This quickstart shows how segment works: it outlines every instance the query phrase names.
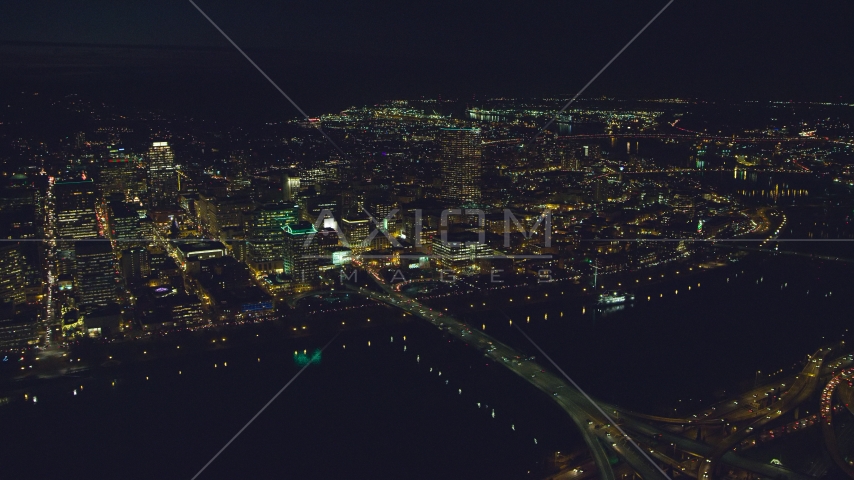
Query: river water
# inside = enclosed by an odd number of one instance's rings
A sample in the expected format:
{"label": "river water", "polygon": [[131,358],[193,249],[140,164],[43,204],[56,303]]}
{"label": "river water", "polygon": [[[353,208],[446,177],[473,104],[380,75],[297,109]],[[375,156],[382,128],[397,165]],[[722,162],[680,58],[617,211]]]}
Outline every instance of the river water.
{"label": "river water", "polygon": [[[426,324],[413,322],[342,332],[338,337],[326,332],[300,338],[283,338],[279,330],[261,324],[230,332],[181,335],[158,342],[104,347],[86,351],[91,356],[111,354],[126,361],[117,366],[96,366],[76,374],[17,389],[8,403],[0,406],[0,420],[4,433],[0,442],[1,478],[190,478],[299,371],[294,352],[312,354],[334,337],[317,364],[311,364],[199,478],[520,478],[544,472],[555,451],[567,451],[580,443],[571,423],[550,399],[497,365],[490,365],[478,354]],[[364,322],[400,314],[386,307],[374,307],[313,322]],[[214,339],[220,344],[234,343],[238,346],[202,348]],[[182,355],[168,355],[167,349],[185,348]]]}
{"label": "river water", "polygon": [[[153,343],[102,346],[84,353],[93,357],[110,353],[123,362],[117,366],[96,366],[77,374],[18,389],[0,409],[0,422],[4,427],[0,460],[5,478],[83,476],[98,478],[191,478],[299,369],[293,353],[311,354],[334,337],[317,364],[310,365],[199,478],[391,478],[535,478],[547,471],[555,454],[582,445],[573,425],[549,397],[432,326],[416,320],[368,328],[368,320],[401,315],[388,307],[371,307],[308,319],[318,334],[286,339],[279,328],[262,324],[229,331],[180,335]],[[719,399],[729,390],[796,371],[806,355],[843,334],[850,323],[850,267],[844,264],[757,254],[711,271],[676,266],[636,280],[620,277],[637,293],[636,303],[611,312],[597,310],[587,297],[573,295],[584,286],[565,285],[534,291],[508,289],[486,298],[487,307],[466,311],[468,299],[429,300],[435,308],[449,308],[474,325],[547,363],[507,320],[520,326],[592,396],[628,407],[658,414],[685,414]],[[332,324],[363,325],[334,336]],[[531,304],[525,297],[547,294],[550,299]],[[608,287],[619,279],[599,277]]]}

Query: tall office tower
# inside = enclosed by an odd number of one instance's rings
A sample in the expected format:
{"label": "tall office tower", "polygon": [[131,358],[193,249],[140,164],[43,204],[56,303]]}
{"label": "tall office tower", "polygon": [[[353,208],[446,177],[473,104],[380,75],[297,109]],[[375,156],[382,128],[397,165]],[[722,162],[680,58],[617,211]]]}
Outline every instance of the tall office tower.
{"label": "tall office tower", "polygon": [[246,214],[251,211],[253,204],[248,196],[228,197],[230,196],[216,197],[200,194],[195,203],[198,222],[209,235],[219,238],[227,238],[227,231],[231,228],[244,228]]}
{"label": "tall office tower", "polygon": [[341,192],[340,213],[341,217],[360,216],[364,215],[363,209],[365,200],[365,196],[360,186],[354,186],[350,189],[344,190]]}
{"label": "tall office tower", "polygon": [[77,242],[75,246],[76,252],[76,283],[79,299],[79,305],[95,306],[116,302],[117,293],[116,289],[117,285],[112,248],[109,241],[88,241],[84,242]]}
{"label": "tall office tower", "polygon": [[21,245],[18,243],[6,243],[0,247],[0,303],[6,304],[17,305],[26,302],[25,277],[25,259],[21,251]]}
{"label": "tall office tower", "polygon": [[134,202],[145,190],[143,171],[140,167],[139,157],[125,152],[123,148],[111,147],[107,157],[101,164],[98,182],[98,187],[105,198],[115,197],[124,202]]}
{"label": "tall office tower", "polygon": [[299,220],[299,207],[292,203],[270,203],[258,207],[250,214],[250,218],[246,227],[250,267],[259,272],[271,272],[282,269],[283,249],[283,233],[285,226]]}
{"label": "tall office tower", "polygon": [[296,197],[300,189],[301,183],[299,176],[295,173],[283,173],[282,178],[283,201],[288,202],[296,201]]}
{"label": "tall office tower", "polygon": [[131,285],[142,281],[150,275],[150,256],[148,250],[143,247],[132,247],[121,252],[121,256],[120,265],[121,273],[126,285]]}
{"label": "tall office tower", "polygon": [[177,205],[178,191],[178,175],[174,160],[174,155],[168,142],[154,142],[147,155],[148,163],[148,184],[149,204],[150,208],[169,208]]}
{"label": "tall office tower", "polygon": [[442,148],[442,167],[443,195],[444,199],[462,205],[479,203],[481,196],[480,183],[482,166],[481,161],[482,155],[480,129],[455,128],[441,129],[439,140]]}
{"label": "tall office tower", "polygon": [[108,235],[110,239],[120,242],[120,248],[126,248],[137,242],[144,245],[144,240],[141,230],[139,214],[133,204],[129,204],[117,202],[113,202],[109,204],[107,211],[109,229]]}
{"label": "tall office tower", "polygon": [[[368,211],[376,222],[376,224],[372,223],[371,229],[375,228],[383,232],[393,236],[399,236],[400,232],[400,214],[398,213],[390,217],[391,211],[396,207],[395,202],[386,196],[373,196],[365,200],[365,206]],[[389,244],[388,237],[384,234],[378,234],[372,241],[371,249],[381,249],[388,248]]]}
{"label": "tall office tower", "polygon": [[307,290],[318,283],[319,271],[319,263],[320,248],[316,238],[317,230],[311,222],[301,221],[284,226],[284,248],[283,267],[284,273],[292,277],[295,292]]}
{"label": "tall office tower", "polygon": [[[366,242],[371,233],[371,221],[363,215],[352,217],[346,217],[342,218],[340,226],[347,239],[342,239],[345,246],[350,248],[353,254],[360,254],[370,249],[372,245]],[[376,238],[385,236],[379,233]]]}
{"label": "tall office tower", "polygon": [[35,207],[36,211],[40,211],[43,205],[42,197],[38,189],[29,187],[14,186],[0,188],[0,213],[11,211],[17,211],[21,208],[31,207]]}
{"label": "tall office tower", "polygon": [[98,228],[95,208],[97,197],[96,189],[93,181],[89,179],[76,181],[56,182],[54,186],[56,225],[56,234],[59,239],[81,239],[98,237]]}

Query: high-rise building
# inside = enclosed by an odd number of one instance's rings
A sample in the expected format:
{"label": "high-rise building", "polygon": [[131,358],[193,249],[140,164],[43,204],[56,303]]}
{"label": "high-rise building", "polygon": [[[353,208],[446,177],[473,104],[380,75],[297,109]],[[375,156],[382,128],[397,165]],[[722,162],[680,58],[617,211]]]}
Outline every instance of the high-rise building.
{"label": "high-rise building", "polygon": [[300,178],[294,173],[283,173],[282,179],[283,201],[288,202],[292,202],[296,200],[297,193],[299,192],[301,184]]}
{"label": "high-rise building", "polygon": [[99,189],[105,198],[116,196],[120,201],[129,202],[135,201],[145,192],[144,170],[140,169],[139,157],[125,152],[123,148],[112,147],[109,151],[108,157],[102,162],[98,182]]}
{"label": "high-rise building", "polygon": [[[330,222],[334,222],[333,215],[340,215],[340,204],[341,200],[340,195],[317,195],[301,199],[300,211],[302,219],[317,224],[321,219],[323,222],[323,227],[332,226]],[[324,214],[322,220],[320,213]]]}
{"label": "high-rise building", "polygon": [[305,290],[317,284],[319,273],[319,263],[320,247],[315,238],[317,231],[312,222],[301,221],[284,226],[284,248],[283,267],[284,273],[290,275],[292,278],[295,291]]}
{"label": "high-rise building", "polygon": [[[226,255],[227,249],[224,243],[216,241],[210,241],[198,240],[196,241],[188,241],[174,242],[173,244],[178,261],[183,270],[195,273],[200,267],[200,262],[209,259],[216,258],[220,258]],[[152,259],[152,271],[154,271],[159,260]]]}
{"label": "high-rise building", "polygon": [[108,241],[88,241],[76,243],[76,282],[80,305],[104,305],[116,301],[116,278],[112,248]]}
{"label": "high-rise building", "polygon": [[340,214],[343,217],[357,216],[364,215],[363,211],[365,199],[365,194],[359,189],[354,188],[341,191]]}
{"label": "high-rise building", "polygon": [[130,241],[138,240],[143,244],[140,222],[140,217],[133,204],[129,204],[116,202],[109,203],[108,214],[109,237],[113,240],[121,242],[121,247],[124,248],[128,247]]}
{"label": "high-rise building", "polygon": [[[367,241],[371,231],[371,224],[369,218],[359,217],[343,217],[340,225],[345,236],[344,242],[344,246],[351,248],[353,254],[361,254],[372,247]],[[382,237],[382,234],[377,235]]]}
{"label": "high-rise building", "polygon": [[243,196],[231,197],[227,196],[217,197],[200,194],[198,199],[195,203],[198,220],[204,230],[210,235],[217,238],[222,238],[224,231],[230,227],[236,227],[243,228],[246,214],[252,209],[253,203],[249,197]]}
{"label": "high-rise building", "polygon": [[31,239],[43,237],[43,224],[41,216],[37,206],[33,205],[20,205],[10,208],[0,209],[0,238],[8,239]]}
{"label": "high-rise building", "polygon": [[150,256],[148,250],[143,247],[132,247],[121,252],[120,267],[122,276],[126,285],[131,285],[140,282],[150,275]]}
{"label": "high-rise building", "polygon": [[439,140],[442,151],[442,157],[441,164],[442,168],[443,196],[445,200],[457,203],[461,205],[479,203],[481,198],[480,184],[482,169],[481,161],[482,157],[480,129],[472,128],[446,128],[441,130]]}
{"label": "high-rise building", "polygon": [[22,350],[36,344],[39,338],[37,326],[38,316],[38,307],[31,305],[23,305],[13,306],[10,304],[0,304],[0,353],[4,353]]}
{"label": "high-rise building", "polygon": [[55,207],[57,238],[64,239],[78,239],[95,238],[98,234],[98,228],[95,208],[97,199],[96,189],[93,180],[85,180],[58,182],[54,185]]}
{"label": "high-rise building", "polygon": [[261,272],[282,271],[283,247],[283,230],[286,225],[298,221],[299,217],[299,207],[292,203],[273,203],[260,206],[251,212],[249,221],[246,227],[250,266],[255,270]]}
{"label": "high-rise building", "polygon": [[25,302],[26,298],[25,283],[25,260],[21,250],[21,244],[11,242],[0,246],[0,302],[6,304],[17,305]]}
{"label": "high-rise building", "polygon": [[148,165],[148,184],[149,203],[151,208],[169,208],[177,205],[178,191],[178,175],[174,159],[174,155],[168,142],[154,142],[147,155]]}
{"label": "high-rise building", "polygon": [[29,187],[12,186],[14,187],[8,187],[0,188],[0,213],[8,211],[15,211],[22,207],[36,207],[37,211],[41,209],[42,201],[40,193],[37,189]]}
{"label": "high-rise building", "polygon": [[[98,196],[96,187],[91,179],[84,180],[58,181],[53,185],[54,207],[53,212],[56,238],[62,240],[74,240],[98,238],[99,229],[96,208]],[[74,259],[74,242],[68,241],[58,241],[56,257],[57,263],[56,267],[59,274],[72,274],[76,266]]]}

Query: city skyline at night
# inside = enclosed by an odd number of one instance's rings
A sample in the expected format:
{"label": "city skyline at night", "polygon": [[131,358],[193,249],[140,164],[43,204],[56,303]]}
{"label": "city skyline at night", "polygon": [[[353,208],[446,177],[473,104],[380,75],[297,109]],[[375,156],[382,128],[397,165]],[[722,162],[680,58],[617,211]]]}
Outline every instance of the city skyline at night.
{"label": "city skyline at night", "polygon": [[854,97],[848,77],[851,4],[632,2],[442,3],[289,5],[263,2],[242,6],[210,1],[70,4],[46,0],[11,6],[0,24],[0,421],[8,434],[0,456],[1,478],[448,478],[805,480],[854,478],[854,353],[848,344],[854,233]]}

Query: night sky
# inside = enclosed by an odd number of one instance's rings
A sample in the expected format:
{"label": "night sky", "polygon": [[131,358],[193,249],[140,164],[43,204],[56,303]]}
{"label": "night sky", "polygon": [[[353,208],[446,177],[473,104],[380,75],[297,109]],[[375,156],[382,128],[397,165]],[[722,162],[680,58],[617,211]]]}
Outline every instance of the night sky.
{"label": "night sky", "polygon": [[[574,1],[502,2],[457,1],[287,2],[264,0],[246,2],[198,0],[198,4],[259,63],[302,108],[311,114],[399,97],[485,98],[489,96],[574,95],[667,1]],[[186,0],[151,0],[134,2],[37,0],[24,2],[3,2],[0,22],[0,81],[4,87],[41,88],[64,93],[94,91],[112,100],[118,99],[200,110],[218,108],[292,117],[297,114]],[[850,100],[854,93],[853,30],[854,2],[714,1],[677,0],[591,87],[586,94],[630,97],[684,96],[749,99]]]}

